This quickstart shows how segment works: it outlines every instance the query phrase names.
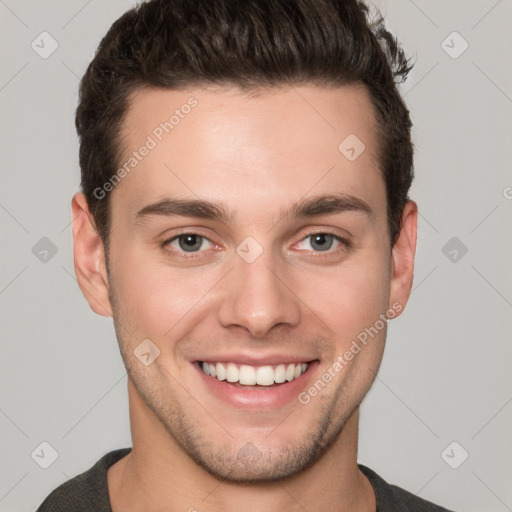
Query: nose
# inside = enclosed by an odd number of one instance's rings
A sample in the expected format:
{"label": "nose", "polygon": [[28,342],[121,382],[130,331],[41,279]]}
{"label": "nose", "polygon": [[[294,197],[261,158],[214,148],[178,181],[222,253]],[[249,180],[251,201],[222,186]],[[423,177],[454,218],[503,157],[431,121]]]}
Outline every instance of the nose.
{"label": "nose", "polygon": [[241,258],[235,256],[235,266],[226,280],[218,313],[218,319],[223,328],[235,325],[246,329],[255,338],[264,338],[276,325],[285,324],[289,327],[296,326],[301,320],[300,300],[293,290],[293,282],[284,270],[277,268],[269,251],[264,251],[253,263],[248,263]]}

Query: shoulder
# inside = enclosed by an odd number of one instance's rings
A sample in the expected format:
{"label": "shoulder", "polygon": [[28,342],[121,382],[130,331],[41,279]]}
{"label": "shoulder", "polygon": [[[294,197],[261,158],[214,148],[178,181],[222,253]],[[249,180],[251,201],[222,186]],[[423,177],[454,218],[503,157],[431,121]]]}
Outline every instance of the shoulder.
{"label": "shoulder", "polygon": [[132,448],[122,448],[108,453],[96,462],[91,468],[62,484],[51,492],[38,508],[37,512],[61,512],[72,510],[75,512],[84,512],[93,510],[111,512],[107,483],[107,470],[112,465],[130,452]]}
{"label": "shoulder", "polygon": [[368,467],[359,464],[358,466],[361,471],[369,480],[375,492],[377,503],[377,512],[390,512],[398,510],[402,512],[452,512],[447,509],[423,499],[399,487],[389,484],[380,476]]}

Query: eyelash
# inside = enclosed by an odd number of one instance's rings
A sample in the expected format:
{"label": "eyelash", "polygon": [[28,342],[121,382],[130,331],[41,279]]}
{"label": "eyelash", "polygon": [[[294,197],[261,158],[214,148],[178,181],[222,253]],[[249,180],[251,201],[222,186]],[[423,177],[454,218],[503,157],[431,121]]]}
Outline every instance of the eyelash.
{"label": "eyelash", "polygon": [[[183,232],[168,239],[161,243],[161,247],[168,253],[184,260],[192,260],[201,257],[200,253],[204,251],[189,252],[178,250],[169,250],[168,246],[174,241],[179,239],[179,238],[191,235],[196,236],[204,240],[211,242],[206,236],[192,232]],[[321,231],[309,233],[298,242],[302,242],[316,235],[325,235],[332,236],[335,240],[339,242],[347,249],[351,249],[352,245],[348,240],[333,233]],[[323,258],[322,254],[331,255],[337,251],[329,249],[325,251],[312,251],[319,255],[313,258]]]}

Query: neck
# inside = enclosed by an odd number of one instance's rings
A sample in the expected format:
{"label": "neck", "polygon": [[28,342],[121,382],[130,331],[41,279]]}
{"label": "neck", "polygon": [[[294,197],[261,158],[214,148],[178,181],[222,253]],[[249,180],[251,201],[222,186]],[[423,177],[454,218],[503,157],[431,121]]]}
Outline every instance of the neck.
{"label": "neck", "polygon": [[145,405],[129,380],[130,418],[133,445],[131,453],[116,463],[108,470],[107,481],[113,512],[139,510],[180,510],[208,512],[219,511],[232,512],[247,509],[247,503],[258,503],[258,509],[270,512],[314,510],[348,510],[374,512],[376,508],[374,493],[370,483],[357,467],[357,452],[359,409],[355,409],[334,442],[317,462],[301,472],[285,479],[263,483],[237,483],[220,481],[194,462],[169,434],[160,422]]}

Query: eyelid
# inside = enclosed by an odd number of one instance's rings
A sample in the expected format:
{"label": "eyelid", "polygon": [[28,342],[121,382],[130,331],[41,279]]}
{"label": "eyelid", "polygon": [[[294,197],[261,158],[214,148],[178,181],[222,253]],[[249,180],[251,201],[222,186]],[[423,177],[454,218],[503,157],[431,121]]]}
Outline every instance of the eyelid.
{"label": "eyelid", "polygon": [[[319,234],[331,236],[343,246],[347,249],[352,248],[352,242],[347,238],[327,230],[319,230],[317,231],[311,232],[302,237],[299,241],[294,244],[295,245],[302,242],[315,235]],[[319,255],[321,258],[322,254],[331,255],[335,253],[336,249],[333,250],[329,249],[325,251],[307,251]]]}
{"label": "eyelid", "polygon": [[207,241],[217,247],[219,246],[214,242],[207,236],[201,233],[199,229],[186,229],[186,228],[181,231],[172,235],[159,244],[161,248],[171,256],[185,260],[192,260],[203,257],[202,253],[208,252],[206,250],[202,250],[191,252],[189,252],[173,248],[172,249],[168,248],[172,242],[176,241],[180,237],[188,235],[194,235],[199,237],[202,239]]}
{"label": "eyelid", "polygon": [[[202,228],[191,226],[193,227],[178,228],[165,231],[161,236],[165,237],[161,244],[164,245],[182,236],[189,235],[195,235],[207,240],[217,245],[211,238],[209,234],[205,234]],[[167,231],[171,231],[174,233],[171,235],[166,235]]]}

